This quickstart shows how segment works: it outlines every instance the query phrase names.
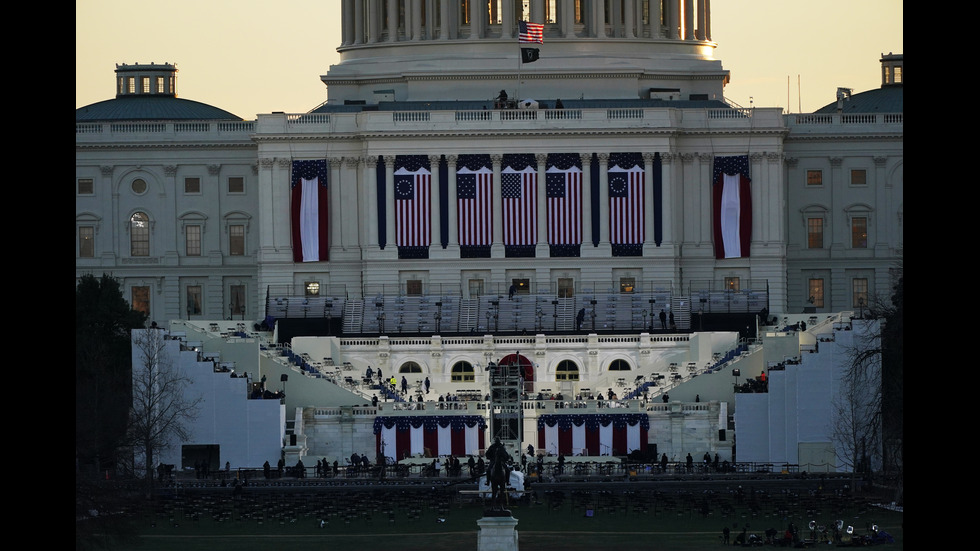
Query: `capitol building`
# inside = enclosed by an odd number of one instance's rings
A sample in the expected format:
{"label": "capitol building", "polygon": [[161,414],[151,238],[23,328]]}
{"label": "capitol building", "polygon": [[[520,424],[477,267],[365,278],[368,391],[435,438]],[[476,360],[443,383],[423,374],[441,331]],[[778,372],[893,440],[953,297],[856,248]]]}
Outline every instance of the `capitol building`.
{"label": "capitol building", "polygon": [[[748,403],[754,421],[780,418],[780,435],[743,435],[736,421],[737,386],[746,379],[767,372],[770,385],[800,367],[827,353],[818,365],[835,366],[843,355],[831,343],[889,289],[903,250],[903,55],[881,55],[881,88],[864,91],[841,89],[814,113],[786,114],[779,108],[736,106],[724,97],[730,73],[715,56],[709,0],[531,0],[527,2],[424,0],[343,0],[339,60],[321,75],[328,100],[304,113],[267,112],[251,120],[177,95],[177,66],[171,63],[117,64],[106,100],[76,109],[76,276],[110,274],[120,280],[128,301],[166,329],[189,369],[212,365],[200,377],[232,379],[207,391],[214,409],[272,407],[254,418],[270,436],[258,444],[227,441],[214,426],[176,449],[175,463],[220,445],[222,461],[254,466],[280,455],[347,458],[352,453],[383,453],[398,460],[438,448],[440,454],[469,455],[501,433],[514,449],[528,445],[570,455],[684,454],[733,456],[733,435],[739,433],[738,460],[832,464],[833,446],[814,446],[822,437],[781,426],[789,420],[771,404]],[[495,392],[493,366],[510,366],[516,392]],[[247,400],[257,384],[284,390],[283,400]],[[368,368],[397,378],[395,390],[364,377]],[[447,411],[436,398],[461,399],[465,408]],[[249,377],[229,378],[229,363]]]}

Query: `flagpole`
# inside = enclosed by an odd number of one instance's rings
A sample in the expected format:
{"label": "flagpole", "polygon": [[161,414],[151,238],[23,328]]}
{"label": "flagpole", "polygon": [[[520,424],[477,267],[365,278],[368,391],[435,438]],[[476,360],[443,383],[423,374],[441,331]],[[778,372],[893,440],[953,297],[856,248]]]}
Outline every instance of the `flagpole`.
{"label": "flagpole", "polygon": [[521,90],[521,71],[523,63],[522,56],[522,51],[521,44],[519,41],[518,46],[519,46],[518,57],[517,55],[519,65],[518,70],[518,81],[517,96],[514,101],[521,102],[520,88]]}

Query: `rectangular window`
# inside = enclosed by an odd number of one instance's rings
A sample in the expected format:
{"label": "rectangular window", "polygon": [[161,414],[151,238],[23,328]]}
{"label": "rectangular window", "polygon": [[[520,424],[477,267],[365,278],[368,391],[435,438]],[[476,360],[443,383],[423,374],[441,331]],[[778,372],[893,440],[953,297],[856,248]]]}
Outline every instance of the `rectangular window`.
{"label": "rectangular window", "polygon": [[305,296],[319,296],[320,290],[320,283],[313,281],[315,282],[307,282],[305,285]]}
{"label": "rectangular window", "polygon": [[131,301],[132,309],[142,312],[148,316],[150,315],[149,292],[149,287],[145,286],[136,286],[131,289]]}
{"label": "rectangular window", "polygon": [[228,193],[244,193],[244,177],[230,177],[228,180]]}
{"label": "rectangular window", "polygon": [[620,293],[628,294],[629,293],[633,293],[635,288],[635,277],[620,277]]}
{"label": "rectangular window", "polygon": [[852,242],[852,248],[859,249],[867,248],[868,244],[867,223],[867,217],[853,217],[851,226]]}
{"label": "rectangular window", "polygon": [[824,306],[824,279],[810,279],[808,283],[809,294],[808,303],[815,307],[820,308]]}
{"label": "rectangular window", "polygon": [[854,278],[852,281],[852,307],[857,308],[868,307],[868,278]]}
{"label": "rectangular window", "polygon": [[806,184],[809,186],[818,186],[822,185],[822,170],[807,170],[806,175]]}
{"label": "rectangular window", "polygon": [[90,195],[94,194],[94,180],[92,179],[83,178],[77,180],[77,193],[80,195]]}
{"label": "rectangular window", "polygon": [[245,299],[245,285],[230,285],[230,306],[232,315],[239,315],[243,316],[243,320],[246,312]]}
{"label": "rectangular window", "polygon": [[421,296],[423,293],[423,286],[421,280],[414,279],[412,280],[406,280],[406,294],[409,296]]}
{"label": "rectangular window", "polygon": [[163,77],[156,77],[156,91],[159,95],[160,94],[164,93],[165,89],[164,88],[164,83],[165,81]]}
{"label": "rectangular window", "polygon": [[136,90],[136,84],[135,77],[128,77],[127,80],[127,90],[129,94],[135,94]]}
{"label": "rectangular window", "polygon": [[94,227],[89,226],[78,227],[79,237],[79,258],[94,258]]}
{"label": "rectangular window", "polygon": [[231,225],[229,228],[229,254],[235,256],[240,256],[245,254],[245,225]]}
{"label": "rectangular window", "polygon": [[186,256],[200,256],[202,252],[201,247],[202,228],[198,225],[190,225],[185,228],[185,240]]}
{"label": "rectangular window", "polygon": [[823,248],[823,218],[809,218],[807,221],[808,243],[808,248],[813,249],[818,249]]}
{"label": "rectangular window", "polygon": [[740,277],[725,277],[725,289],[729,291],[740,291]]}
{"label": "rectangular window", "polygon": [[478,297],[484,293],[484,280],[480,279],[468,279],[469,297]]}
{"label": "rectangular window", "polygon": [[575,295],[574,282],[573,278],[558,278],[558,298],[570,298]]}
{"label": "rectangular window", "polygon": [[529,280],[522,278],[515,278],[511,280],[514,287],[515,294],[522,295],[528,295],[530,290],[529,285]]}
{"label": "rectangular window", "polygon": [[150,81],[149,77],[141,77],[141,88],[143,94],[149,94],[151,91],[150,85]]}
{"label": "rectangular window", "polygon": [[188,317],[202,314],[203,290],[201,286],[198,285],[186,286],[186,308]]}
{"label": "rectangular window", "polygon": [[200,178],[196,177],[188,177],[184,179],[184,192],[187,194],[197,194],[201,193],[201,185]]}
{"label": "rectangular window", "polygon": [[851,186],[863,186],[867,185],[867,174],[866,170],[862,169],[852,169],[851,172]]}

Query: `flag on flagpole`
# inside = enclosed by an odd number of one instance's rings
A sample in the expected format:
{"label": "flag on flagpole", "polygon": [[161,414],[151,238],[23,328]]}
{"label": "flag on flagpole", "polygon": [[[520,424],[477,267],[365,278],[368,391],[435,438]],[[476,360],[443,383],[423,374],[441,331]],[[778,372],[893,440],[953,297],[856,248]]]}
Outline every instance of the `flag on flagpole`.
{"label": "flag on flagpole", "polygon": [[717,259],[748,257],[751,243],[751,200],[748,156],[715,157],[713,175],[713,212],[715,251]]}
{"label": "flag on flagpole", "polygon": [[519,30],[518,37],[520,43],[532,43],[543,44],[543,31],[544,25],[522,21],[519,21]]}
{"label": "flag on flagpole", "polygon": [[530,63],[539,60],[539,48],[521,48],[521,57],[523,63]]}
{"label": "flag on flagpole", "polygon": [[329,241],[328,240],[329,215],[327,164],[326,160],[293,160],[291,182],[291,216],[293,255],[294,262],[311,262],[328,260]]}

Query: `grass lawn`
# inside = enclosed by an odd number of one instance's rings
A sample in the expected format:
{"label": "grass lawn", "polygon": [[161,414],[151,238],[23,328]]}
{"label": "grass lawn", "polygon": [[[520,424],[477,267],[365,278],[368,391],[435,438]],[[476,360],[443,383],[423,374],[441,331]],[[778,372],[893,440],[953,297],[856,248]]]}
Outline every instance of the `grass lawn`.
{"label": "grass lawn", "polygon": [[[477,520],[483,516],[483,504],[460,502],[454,494],[433,495],[426,492],[301,492],[297,493],[247,492],[236,500],[229,492],[194,495],[158,502],[131,513],[113,538],[81,539],[108,544],[101,547],[120,550],[177,551],[325,551],[417,550],[434,551],[477,550],[478,535]],[[768,527],[783,532],[791,521],[798,527],[801,538],[809,537],[809,520],[831,528],[837,518],[854,527],[856,534],[865,534],[867,525],[874,524],[892,536],[896,542],[878,545],[885,550],[903,550],[903,514],[872,506],[869,499],[854,500],[769,489],[738,498],[724,492],[664,492],[654,489],[618,491],[570,489],[537,493],[536,497],[509,506],[517,523],[521,551],[594,551],[599,549],[672,551],[720,548],[723,527],[730,527],[732,541],[747,525],[749,534],[763,535]],[[81,545],[76,537],[76,549],[97,548]],[[832,547],[827,542],[812,547]]]}

